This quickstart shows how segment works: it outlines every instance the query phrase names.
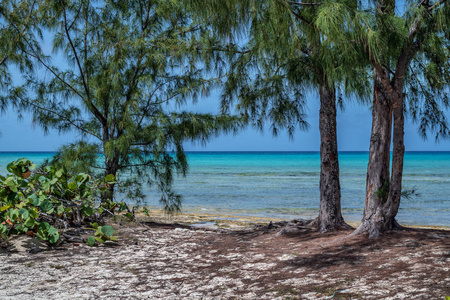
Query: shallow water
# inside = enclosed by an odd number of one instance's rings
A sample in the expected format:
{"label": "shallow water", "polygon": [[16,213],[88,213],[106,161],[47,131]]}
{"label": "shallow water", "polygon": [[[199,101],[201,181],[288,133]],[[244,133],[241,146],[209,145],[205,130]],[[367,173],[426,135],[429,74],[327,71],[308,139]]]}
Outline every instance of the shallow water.
{"label": "shallow water", "polygon": [[[175,190],[183,195],[183,206],[186,211],[282,218],[309,218],[317,216],[319,200],[319,179],[320,157],[318,152],[193,152],[188,154],[190,170],[186,178],[180,177],[176,180]],[[407,152],[405,156],[405,164],[403,185],[405,189],[414,189],[419,195],[409,199],[403,199],[398,216],[399,223],[407,224],[450,226],[450,152]],[[366,171],[368,160],[368,152],[345,152],[340,154],[342,201],[343,214],[346,220],[353,222],[360,220],[363,212]],[[7,163],[20,157],[26,157],[39,164],[54,153],[0,153],[0,173],[6,173]],[[156,191],[148,189],[144,192],[148,195],[146,204],[157,207],[159,196]]]}

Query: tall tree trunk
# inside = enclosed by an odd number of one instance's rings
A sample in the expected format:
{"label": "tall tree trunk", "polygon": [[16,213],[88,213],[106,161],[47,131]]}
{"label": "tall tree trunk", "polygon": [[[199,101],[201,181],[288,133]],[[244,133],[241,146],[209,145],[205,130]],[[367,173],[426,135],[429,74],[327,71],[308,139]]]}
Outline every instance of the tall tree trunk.
{"label": "tall tree trunk", "polygon": [[339,177],[339,167],[337,142],[336,121],[336,96],[334,88],[329,88],[323,84],[319,89],[321,108],[320,106],[319,126],[321,142],[320,149],[321,162],[320,181],[320,209],[318,219],[318,227],[321,232],[335,231],[344,228],[352,228],[345,223],[341,213],[341,193]]}
{"label": "tall tree trunk", "polygon": [[395,218],[398,212],[401,198],[403,169],[405,148],[404,143],[404,126],[403,97],[403,82],[395,87],[396,96],[396,100],[393,106],[393,114],[394,118],[393,131],[393,144],[392,167],[390,187],[387,201],[384,206],[383,210],[384,216],[384,220],[383,229],[388,230],[396,229],[402,227],[396,222]]}
{"label": "tall tree trunk", "polygon": [[380,232],[382,224],[382,212],[384,203],[386,203],[389,193],[390,180],[389,179],[390,152],[392,121],[392,112],[390,98],[387,92],[384,88],[378,76],[374,75],[374,94],[372,112],[372,127],[369,154],[369,160],[367,172],[365,205],[363,218],[361,223],[356,232],[357,233],[364,232],[368,232],[370,238],[374,238],[378,236]]}
{"label": "tall tree trunk", "polygon": [[[110,130],[106,124],[103,127],[103,149],[105,157],[105,171],[104,176],[111,174],[115,176],[119,168],[118,159],[116,159],[115,155],[109,152],[107,148],[107,144],[110,138]],[[109,200],[113,200],[115,185],[114,183],[108,185],[108,189],[101,193],[101,199],[102,202]]]}
{"label": "tall tree trunk", "polygon": [[[373,105],[373,118],[368,170],[367,175],[366,198],[363,220],[356,233],[365,232],[369,232],[369,238],[374,238],[378,237],[380,233],[390,230],[402,228],[395,219],[398,212],[401,198],[404,154],[405,153],[404,140],[403,87],[404,72],[399,72],[400,76],[395,76],[396,80],[389,92],[385,90],[379,79],[375,76],[374,100]],[[393,146],[392,171],[390,176],[389,170],[390,154],[390,147],[392,127],[393,127],[393,134],[392,138]]]}
{"label": "tall tree trunk", "polygon": [[[402,50],[397,60],[395,71],[391,81],[390,73],[383,69],[381,65],[373,59],[375,90],[373,109],[373,119],[366,192],[366,200],[364,214],[361,224],[355,233],[368,232],[370,238],[377,238],[381,232],[401,228],[395,219],[399,209],[401,197],[403,169],[405,148],[404,143],[404,99],[403,92],[405,75],[412,59],[417,53],[420,47],[421,39],[414,41],[420,25],[422,16],[413,20],[409,27],[407,38],[403,45]],[[383,19],[387,16],[394,16],[395,0],[378,0],[376,17],[382,29]],[[389,182],[389,162],[391,135],[392,126],[393,128],[393,146],[392,169]],[[388,34],[391,29],[385,26]],[[428,9],[424,10],[424,14],[429,13]],[[389,101],[380,101],[384,98]]]}
{"label": "tall tree trunk", "polygon": [[[106,156],[105,161],[105,176],[111,174],[115,176],[118,170],[118,163],[114,160]],[[111,183],[110,185],[109,183],[108,189],[101,193],[101,201],[103,202],[109,200],[113,200],[115,185],[115,183]]]}

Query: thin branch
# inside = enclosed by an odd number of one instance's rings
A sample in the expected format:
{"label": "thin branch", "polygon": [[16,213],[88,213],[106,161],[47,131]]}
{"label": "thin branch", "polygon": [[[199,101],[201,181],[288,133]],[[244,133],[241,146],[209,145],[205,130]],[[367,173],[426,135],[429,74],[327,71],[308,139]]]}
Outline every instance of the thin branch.
{"label": "thin branch", "polygon": [[65,116],[54,111],[53,110],[42,107],[36,104],[31,101],[27,100],[23,98],[18,95],[16,95],[20,100],[29,104],[42,111],[48,112],[57,116],[62,119],[66,121],[75,127],[79,130],[85,133],[93,136],[100,140],[102,139],[97,135],[76,124],[74,120],[69,119]]}
{"label": "thin branch", "polygon": [[5,57],[4,55],[4,58],[0,61],[0,65],[3,65],[6,61],[8,58],[7,54]]}
{"label": "thin branch", "polygon": [[412,67],[410,66],[409,68],[412,74],[416,79],[416,80],[419,85],[421,89],[423,94],[427,93],[426,92],[426,91],[421,81],[416,73]]}
{"label": "thin branch", "polygon": [[288,3],[296,5],[307,6],[313,6],[322,5],[322,3],[321,2],[313,3],[305,3],[292,1],[288,1]]}
{"label": "thin branch", "polygon": [[170,80],[164,82],[159,85],[151,92],[149,96],[146,104],[143,110],[142,116],[139,122],[138,123],[138,127],[140,126],[145,117],[145,116],[149,109],[152,103],[150,103],[153,97],[157,91],[165,85],[177,79],[175,78],[168,79]]}
{"label": "thin branch", "polygon": [[[26,53],[38,60],[47,70],[51,72],[54,76],[71,90],[82,99],[85,100],[85,97],[76,89],[70,84],[63,79],[48,65],[44,62],[38,54],[29,52],[27,51]],[[32,51],[34,52],[34,48]]]}
{"label": "thin branch", "polygon": [[43,216],[47,218],[52,219],[56,221],[58,221],[64,224],[65,229],[69,228],[68,227],[68,223],[62,219],[58,218],[48,214],[41,212],[39,212],[39,215]]}
{"label": "thin branch", "polygon": [[73,53],[77,64],[85,91],[86,95],[86,103],[89,109],[94,115],[102,124],[102,125],[106,125],[107,121],[103,115],[98,110],[93,104],[90,100],[90,92],[89,87],[86,81],[82,66],[79,59],[78,54],[72,40],[69,32],[69,28],[67,26],[67,17],[66,10],[65,6],[63,7],[64,11],[64,29]]}
{"label": "thin branch", "polygon": [[298,14],[292,9],[290,9],[291,12],[295,17],[308,25],[312,27],[314,27],[314,25],[309,21],[304,18]]}
{"label": "thin branch", "polygon": [[278,3],[283,6],[288,8],[295,17],[305,23],[309,25],[310,26],[314,27],[314,25],[309,21],[304,18],[295,12],[286,2],[281,0],[277,0]]}
{"label": "thin branch", "polygon": [[428,6],[428,11],[430,12],[444,4],[446,1],[447,0],[442,0],[440,1],[429,7]]}

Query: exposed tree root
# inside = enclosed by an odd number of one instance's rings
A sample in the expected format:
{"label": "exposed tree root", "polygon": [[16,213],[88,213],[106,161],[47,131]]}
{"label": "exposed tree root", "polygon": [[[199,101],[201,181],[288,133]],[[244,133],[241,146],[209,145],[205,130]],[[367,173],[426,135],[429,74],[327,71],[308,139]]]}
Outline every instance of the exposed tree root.
{"label": "exposed tree root", "polygon": [[367,234],[369,239],[374,239],[379,238],[380,234],[395,231],[405,230],[406,228],[402,226],[395,220],[394,220],[391,227],[390,225],[388,229],[381,230],[377,226],[374,230],[374,226],[370,227],[369,221],[366,221],[360,224],[357,229],[348,235],[326,243],[326,245],[344,241],[352,238],[356,236],[361,235]]}
{"label": "exposed tree root", "polygon": [[[262,229],[267,229],[277,231],[276,236],[287,234],[303,231],[306,229],[315,229],[319,231],[319,224],[318,217],[314,219],[308,220],[300,219],[296,219],[288,221],[283,221],[272,223],[270,221],[269,225],[259,227]],[[349,225],[343,221],[342,221],[339,226],[336,230],[331,230],[321,231],[319,232],[323,233],[342,230],[355,229]]]}

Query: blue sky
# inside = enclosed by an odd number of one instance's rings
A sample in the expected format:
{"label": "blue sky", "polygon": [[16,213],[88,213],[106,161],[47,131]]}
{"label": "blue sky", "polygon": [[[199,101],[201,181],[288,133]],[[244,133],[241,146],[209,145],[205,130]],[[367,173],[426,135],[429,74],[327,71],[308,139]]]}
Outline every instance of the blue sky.
{"label": "blue sky", "polygon": [[[273,137],[269,129],[262,133],[251,128],[243,131],[236,136],[230,135],[212,139],[206,146],[186,144],[186,150],[195,151],[318,151],[320,143],[318,128],[318,116],[319,108],[318,97],[313,94],[308,97],[308,120],[310,127],[307,132],[297,131],[292,142],[284,132],[277,137]],[[43,130],[38,126],[33,124],[31,115],[25,115],[22,120],[17,120],[17,115],[14,111],[10,110],[0,116],[0,151],[56,151],[61,145],[78,139],[77,133],[60,134],[55,131],[51,131],[45,136]],[[368,151],[370,139],[371,121],[371,114],[369,107],[353,102],[348,102],[344,111],[338,111],[338,146],[340,151]],[[417,125],[407,120],[405,131],[405,143],[407,151],[450,151],[450,140],[443,140],[436,144],[432,134],[425,142],[417,133]],[[190,106],[190,109],[202,112],[218,112],[218,95],[214,92],[208,99],[202,99],[196,106]]]}
{"label": "blue sky", "polygon": [[[318,95],[313,93],[308,96],[308,122],[310,126],[309,131],[297,131],[293,140],[289,140],[288,136],[284,133],[275,138],[267,128],[263,133],[250,128],[241,132],[235,136],[231,135],[223,136],[210,140],[205,146],[199,145],[186,144],[185,150],[196,151],[318,151],[320,143],[318,127],[319,106]],[[79,136],[75,133],[60,134],[55,131],[51,131],[46,136],[40,127],[33,125],[32,116],[25,114],[22,120],[18,120],[15,112],[11,109],[0,115],[0,151],[55,151],[64,144],[78,140]],[[369,151],[371,125],[371,113],[367,105],[358,104],[354,101],[346,103],[345,111],[338,111],[338,147],[340,151]],[[407,119],[405,129],[405,145],[407,151],[450,151],[450,140],[442,140],[437,144],[432,133],[425,142],[417,133],[417,126]],[[194,106],[188,108],[200,112],[218,113],[219,108],[218,93],[212,93],[210,97],[202,100]],[[46,41],[43,41],[43,51],[50,54],[52,50],[52,44],[47,33],[45,36]],[[405,7],[403,2],[397,3],[400,10]],[[64,64],[63,59],[56,57],[57,61]],[[450,112],[446,115],[450,120]]]}

